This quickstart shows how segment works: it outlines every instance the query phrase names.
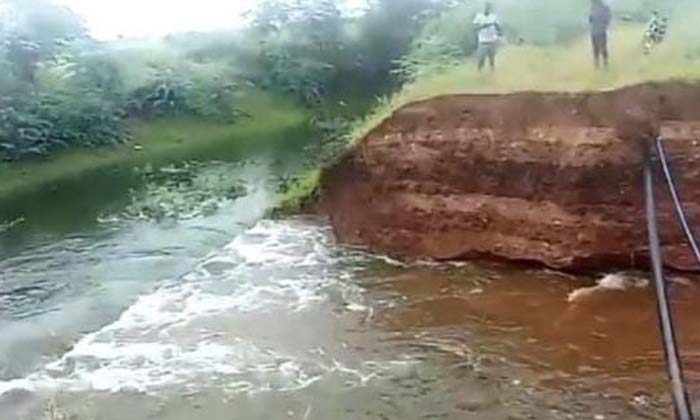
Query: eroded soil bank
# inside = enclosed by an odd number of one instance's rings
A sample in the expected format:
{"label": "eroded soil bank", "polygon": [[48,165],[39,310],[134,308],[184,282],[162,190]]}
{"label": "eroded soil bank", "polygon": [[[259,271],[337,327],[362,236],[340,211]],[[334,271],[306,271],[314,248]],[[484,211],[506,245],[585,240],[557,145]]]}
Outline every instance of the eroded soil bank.
{"label": "eroded soil bank", "polygon": [[[323,207],[329,215],[339,241],[410,258],[463,259],[479,257],[534,262],[561,269],[584,269],[645,267],[648,261],[641,174],[645,150],[639,136],[660,134],[663,138],[692,221],[700,218],[700,86],[677,82],[641,85],[604,93],[520,93],[508,95],[475,95],[441,97],[403,107],[369,134],[351,153],[323,174]],[[667,265],[677,270],[696,269],[675,219],[669,196],[658,182],[660,223]]]}

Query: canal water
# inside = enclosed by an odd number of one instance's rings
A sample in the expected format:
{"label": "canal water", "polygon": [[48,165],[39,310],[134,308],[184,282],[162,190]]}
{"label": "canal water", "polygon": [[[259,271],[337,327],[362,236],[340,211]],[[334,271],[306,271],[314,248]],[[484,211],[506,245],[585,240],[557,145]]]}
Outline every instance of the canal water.
{"label": "canal water", "polygon": [[[672,418],[652,292],[645,273],[607,273],[577,277],[545,270],[486,263],[438,264],[427,261],[407,264],[336,244],[327,221],[319,216],[269,220],[264,217],[275,197],[265,179],[268,171],[259,168],[238,174],[248,187],[245,196],[225,201],[214,211],[180,220],[148,220],[103,216],[129,203],[122,197],[91,211],[73,214],[73,224],[61,229],[42,228],[42,224],[18,223],[0,234],[0,414],[2,420],[37,419],[119,420],[128,419],[190,420],[365,419],[661,419]],[[697,400],[700,390],[700,290],[690,278],[673,277],[672,295],[678,318],[680,341],[690,388]]]}

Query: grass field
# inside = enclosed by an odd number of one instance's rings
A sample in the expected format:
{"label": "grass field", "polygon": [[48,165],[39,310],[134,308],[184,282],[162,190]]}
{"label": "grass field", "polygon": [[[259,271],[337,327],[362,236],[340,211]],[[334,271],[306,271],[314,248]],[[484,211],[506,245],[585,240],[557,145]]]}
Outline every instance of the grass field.
{"label": "grass field", "polygon": [[[610,42],[611,62],[609,71],[595,71],[589,39],[583,39],[568,46],[546,47],[508,45],[502,48],[498,56],[497,71],[478,73],[474,60],[470,59],[456,66],[438,72],[424,71],[426,75],[406,85],[392,98],[382,100],[368,117],[358,122],[351,135],[351,144],[362,138],[395,110],[409,103],[443,95],[493,93],[506,93],[522,91],[552,91],[567,92],[608,90],[645,82],[676,79],[689,80],[700,80],[700,30],[690,23],[671,33],[667,41],[656,48],[651,55],[644,55],[642,51],[643,26],[618,26],[613,29]],[[700,14],[695,14],[696,22],[700,22]]]}

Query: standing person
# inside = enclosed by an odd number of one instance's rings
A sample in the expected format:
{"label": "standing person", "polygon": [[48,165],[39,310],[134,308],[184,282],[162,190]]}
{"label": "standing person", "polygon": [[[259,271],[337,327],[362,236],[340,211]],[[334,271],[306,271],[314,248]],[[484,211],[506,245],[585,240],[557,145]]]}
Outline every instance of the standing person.
{"label": "standing person", "polygon": [[498,43],[502,32],[499,19],[493,11],[493,4],[490,2],[486,2],[484,12],[478,13],[474,19],[473,24],[477,32],[478,46],[477,52],[478,60],[478,68],[480,72],[483,68],[488,57],[490,67],[492,71],[495,69],[495,60]]}
{"label": "standing person", "polygon": [[605,4],[603,0],[592,0],[592,6],[589,20],[591,28],[592,44],[595,63],[596,68],[600,68],[601,58],[604,66],[607,70],[609,62],[608,41],[608,32],[611,21],[611,11],[608,5]]}

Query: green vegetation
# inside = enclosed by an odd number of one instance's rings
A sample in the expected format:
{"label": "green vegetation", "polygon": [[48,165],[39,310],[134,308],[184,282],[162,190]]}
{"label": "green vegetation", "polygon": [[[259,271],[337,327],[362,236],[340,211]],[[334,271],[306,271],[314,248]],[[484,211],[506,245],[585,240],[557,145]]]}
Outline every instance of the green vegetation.
{"label": "green vegetation", "polygon": [[232,175],[239,165],[223,162],[214,164],[195,161],[186,161],[156,169],[149,165],[136,171],[145,183],[143,188],[131,191],[131,200],[124,210],[106,219],[102,217],[102,221],[143,220],[147,221],[178,220],[190,219],[214,213],[223,205],[246,194],[247,190],[245,183]]}
{"label": "green vegetation", "polygon": [[[176,34],[157,40],[99,42],[91,38],[79,16],[49,0],[0,0],[0,198],[41,189],[60,179],[75,178],[85,174],[150,164],[156,167],[222,155],[233,158],[247,149],[268,144],[284,145],[282,139],[294,130],[313,131],[316,141],[305,144],[306,174],[284,181],[280,191],[284,209],[306,208],[309,195],[317,194],[318,168],[331,162],[397,108],[411,102],[445,94],[478,93],[504,93],[523,90],[560,91],[607,89],[651,80],[700,78],[700,36],[693,25],[700,17],[691,0],[609,0],[617,16],[612,39],[612,69],[608,72],[594,72],[587,37],[589,0],[500,0],[495,2],[509,42],[499,54],[496,74],[478,73],[471,58],[476,47],[475,34],[469,23],[482,3],[463,0],[372,0],[365,11],[349,15],[336,0],[262,0],[249,16],[249,24],[242,29],[209,33]],[[641,40],[644,23],[655,8],[675,15],[668,40],[649,56],[642,55]],[[374,111],[367,113],[368,104],[380,97]]]}
{"label": "green vegetation", "polygon": [[70,147],[91,147],[127,143],[131,136],[125,120],[171,117],[194,117],[232,123],[244,116],[239,91],[252,86],[281,95],[293,97],[306,106],[319,107],[344,99],[345,95],[370,97],[388,91],[393,86],[390,74],[396,60],[405,52],[427,16],[444,9],[448,3],[428,0],[376,0],[365,14],[351,17],[342,12],[340,2],[332,0],[265,0],[252,12],[249,26],[240,31],[174,35],[162,40],[98,42],[90,37],[80,18],[67,9],[48,0],[0,0],[0,160],[16,160],[47,155]]}
{"label": "green vegetation", "polygon": [[468,60],[430,72],[420,69],[422,76],[405,85],[402,90],[388,99],[383,100],[369,115],[354,126],[350,137],[354,142],[360,139],[397,109],[407,104],[442,95],[463,94],[508,93],[523,91],[566,92],[608,90],[651,81],[675,80],[700,80],[700,53],[692,48],[700,41],[690,42],[691,37],[682,30],[670,34],[669,39],[649,56],[643,55],[640,42],[644,27],[636,25],[623,25],[615,29],[611,38],[612,65],[609,71],[597,72],[593,70],[589,42],[586,38],[563,46],[509,46],[503,49],[498,58],[498,70],[492,74],[478,72],[472,60]]}
{"label": "green vegetation", "polygon": [[281,183],[278,193],[277,204],[272,211],[272,216],[281,216],[293,214],[298,214],[310,210],[317,202],[320,197],[320,184],[321,170],[317,169],[312,169],[298,177]]}
{"label": "green vegetation", "polygon": [[266,138],[283,136],[282,131],[310,122],[322,139],[308,151],[309,168],[335,154],[349,120],[364,112],[372,97],[390,92],[397,85],[391,74],[395,61],[407,51],[425,20],[448,7],[449,3],[429,0],[374,0],[366,13],[345,14],[339,2],[328,0],[264,0],[250,15],[250,24],[241,30],[206,33],[174,34],[163,39],[99,42],[91,38],[80,17],[50,0],[0,0],[0,198],[45,186],[59,180],[129,165],[168,164],[178,160],[207,159],[226,146],[239,150],[241,139],[262,143]]}
{"label": "green vegetation", "polygon": [[[508,93],[522,91],[556,91],[565,92],[607,90],[640,83],[675,79],[700,80],[700,33],[695,28],[693,22],[700,21],[700,8],[681,2],[668,39],[648,56],[644,55],[641,46],[644,26],[632,22],[644,19],[653,6],[650,1],[635,7],[628,2],[620,0],[612,4],[617,7],[617,16],[625,19],[617,21],[611,31],[610,47],[612,56],[611,68],[607,71],[594,71],[586,27],[565,21],[577,17],[585,22],[585,2],[573,2],[564,7],[540,7],[552,13],[530,13],[531,22],[526,24],[520,19],[506,23],[511,38],[537,39],[532,43],[506,45],[499,54],[497,72],[479,73],[472,59],[438,52],[443,50],[454,51],[454,43],[460,36],[444,36],[444,32],[451,34],[455,29],[454,21],[464,20],[471,13],[471,8],[461,7],[432,21],[414,44],[414,50],[403,60],[401,70],[406,82],[401,90],[387,99],[382,99],[370,114],[356,123],[349,137],[353,142],[360,139],[397,109],[409,103],[443,95],[460,94]],[[542,26],[570,28],[566,35],[543,36]],[[521,10],[509,9],[505,14],[504,21],[509,16],[525,18]],[[528,11],[541,0],[518,3]],[[571,34],[579,32],[579,37],[569,40]],[[424,55],[431,56],[430,60],[420,59]]]}
{"label": "green vegetation", "polygon": [[223,124],[213,121],[194,118],[162,119],[150,121],[136,121],[131,123],[134,140],[131,144],[85,150],[80,149],[61,152],[44,160],[0,163],[0,198],[7,198],[15,194],[38,189],[44,185],[99,170],[109,170],[125,166],[134,167],[150,164],[169,164],[180,161],[200,158],[207,159],[212,157],[239,156],[245,148],[262,146],[264,142],[281,142],[290,131],[304,127],[309,117],[309,113],[295,104],[258,91],[249,91],[245,100],[247,106],[243,109],[251,115],[235,124]]}

